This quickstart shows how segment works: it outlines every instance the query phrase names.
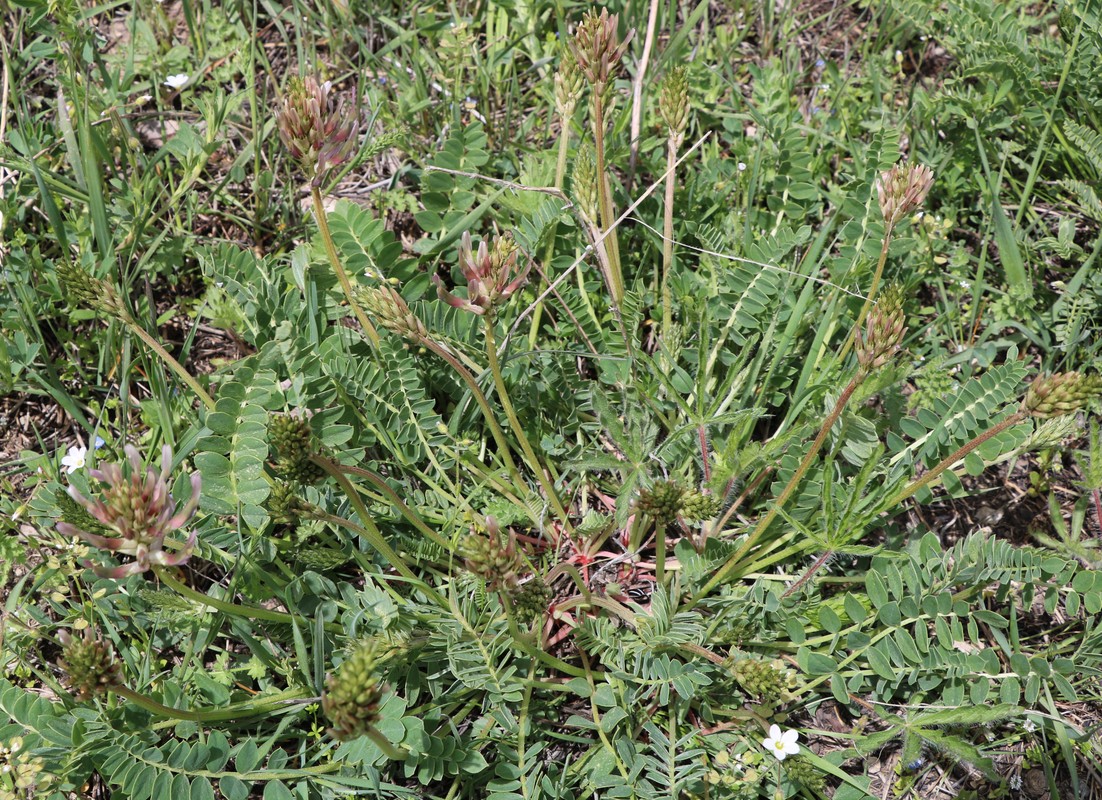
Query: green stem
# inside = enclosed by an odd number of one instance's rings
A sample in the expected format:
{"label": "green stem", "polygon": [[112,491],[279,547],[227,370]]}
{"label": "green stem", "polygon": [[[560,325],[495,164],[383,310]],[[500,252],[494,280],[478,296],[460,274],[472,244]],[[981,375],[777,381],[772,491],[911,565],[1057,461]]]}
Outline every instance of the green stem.
{"label": "green stem", "polygon": [[840,416],[853,393],[868,375],[864,370],[859,370],[840,395],[834,407],[823,423],[814,441],[797,468],[770,509],[759,521],[744,543],[723,565],[694,597],[690,601],[688,608],[692,608],[713,589],[728,578],[740,561],[756,544],[795,491],[798,485],[807,472],[825,441],[829,432]]}
{"label": "green stem", "polygon": [[1018,411],[971,440],[919,478],[913,481],[888,500],[884,507],[885,511],[895,506],[912,496],[924,487],[929,485],[954,464],[964,458],[984,443],[1005,430],[1023,421],[1029,417],[1024,411]]}
{"label": "green stem", "polygon": [[190,388],[209,410],[214,410],[215,402],[211,396],[193,376],[142,326],[128,314],[124,314],[121,319],[146,345],[152,349],[163,362]]}
{"label": "green stem", "polygon": [[890,244],[893,234],[894,226],[888,223],[886,228],[881,250],[869,293],[865,300],[857,319],[839,355],[839,362],[844,361],[854,343],[856,335],[862,326],[875,298],[886,262]]}
{"label": "green stem", "polygon": [[[570,134],[570,120],[565,116],[560,116],[560,129],[555,179],[554,184],[555,189],[561,189],[564,182],[569,146]],[[548,241],[543,258],[543,274],[549,277],[557,230],[557,219],[549,225]],[[537,303],[532,315],[532,319],[529,334],[529,349],[536,349],[537,336],[543,309],[543,302],[541,298]]]}
{"label": "green stem", "polygon": [[517,647],[530,656],[559,671],[574,677],[586,677],[586,671],[555,657],[534,645],[524,633],[518,627],[512,612],[512,606],[507,596],[502,593],[499,597],[505,609],[507,624],[512,638]]}
{"label": "green stem", "polygon": [[[263,620],[285,624],[296,624],[313,625],[312,621],[299,615],[251,606],[244,606],[219,599],[199,592],[175,578],[167,568],[156,568],[156,575],[164,583],[178,593],[200,604],[210,606],[225,614],[246,619]],[[325,623],[325,630],[334,633],[344,633],[344,627],[336,623]]]}
{"label": "green stem", "polygon": [[540,460],[531,445],[517,416],[506,388],[496,350],[496,341],[494,333],[494,323],[491,313],[484,316],[487,355],[490,369],[501,404],[511,427],[530,467],[535,473],[552,507],[569,532],[570,524],[568,516],[551,483],[547,476]]}
{"label": "green stem", "polygon": [[519,493],[523,496],[529,493],[512,458],[509,445],[499,424],[484,394],[479,387],[473,375],[447,350],[434,340],[424,337],[417,340],[449,364],[466,384],[471,391],[482,412],[508,471]]}
{"label": "green stem", "polygon": [[667,171],[665,189],[663,244],[663,261],[661,282],[662,314],[662,336],[668,336],[672,327],[672,296],[669,284],[669,279],[673,261],[673,210],[675,186],[675,172],[677,146],[674,136],[671,131],[667,149]]}
{"label": "green stem", "polygon": [[380,339],[376,329],[354,298],[350,281],[337,252],[328,224],[320,188],[313,186],[311,190],[315,216],[326,252],[348,302],[369,340],[377,351],[380,346]]}
{"label": "green stem", "polygon": [[173,708],[162,704],[145,695],[123,686],[111,687],[112,692],[134,703],[154,715],[174,719],[207,723],[233,721],[246,717],[262,715],[297,701],[301,704],[316,702],[316,698],[306,698],[304,692],[285,693],[279,698],[264,698],[255,704],[237,706],[232,708],[189,710]]}
{"label": "green stem", "polygon": [[311,461],[321,467],[339,484],[360,517],[363,528],[362,534],[375,549],[405,578],[420,583],[418,578],[405,561],[386,541],[355,487],[348,479],[337,464],[325,457],[315,455],[311,457]]}
{"label": "green stem", "polygon": [[[370,540],[372,536],[371,532],[362,526],[342,517],[319,510],[310,514],[312,518],[345,528]],[[443,597],[421,579],[402,575],[407,581],[424,592],[436,602],[446,608],[448,604]],[[360,566],[366,566],[362,562]]]}
{"label": "green stem", "polygon": [[616,221],[611,199],[610,186],[606,173],[604,104],[595,86],[595,96],[593,101],[596,166],[598,186],[598,197],[602,228],[606,235],[605,241],[608,264],[608,280],[610,294],[614,305],[618,307],[623,301],[624,287],[620,263],[617,234],[613,227]]}
{"label": "green stem", "polygon": [[450,544],[428,526],[426,522],[403,502],[396,492],[389,486],[381,476],[369,470],[351,465],[337,464],[335,465],[345,473],[366,479],[381,492],[385,495],[387,499],[397,507],[400,513],[416,528],[427,537],[445,549],[450,551]]}
{"label": "green stem", "polygon": [[656,562],[655,571],[656,582],[658,587],[664,587],[666,548],[666,525],[660,522],[656,524],[655,534],[656,540],[656,552],[655,560]]}
{"label": "green stem", "polygon": [[409,751],[404,748],[400,749],[394,746],[383,734],[373,727],[369,727],[365,734],[383,753],[388,758],[395,761],[404,761],[409,755]]}

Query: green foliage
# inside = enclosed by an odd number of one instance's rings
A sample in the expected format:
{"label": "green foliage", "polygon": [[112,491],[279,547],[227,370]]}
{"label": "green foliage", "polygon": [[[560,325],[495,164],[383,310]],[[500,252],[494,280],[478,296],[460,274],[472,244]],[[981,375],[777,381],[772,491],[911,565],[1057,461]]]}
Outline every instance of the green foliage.
{"label": "green foliage", "polygon": [[[1097,1],[1062,5],[1057,39],[1036,7],[982,0],[891,0],[844,63],[822,20],[774,19],[774,9],[659,6],[637,121],[629,84],[642,69],[647,4],[622,4],[616,35],[637,31],[609,88],[605,180],[617,209],[631,209],[614,233],[627,291],[611,304],[603,250],[562,187],[595,145],[587,98],[563,121],[548,104],[581,11],[542,1],[477,5],[327,4],[292,9],[182,6],[182,22],[150,3],[128,10],[126,36],[101,49],[95,20],[72,3],[5,8],[3,53],[12,111],[1,155],[0,429],[21,434],[0,477],[0,572],[6,586],[0,642],[0,791],[63,799],[94,783],[117,798],[324,798],[335,796],[519,799],[869,796],[868,757],[911,764],[927,759],[999,780],[1028,713],[1060,749],[1048,772],[1072,776],[1088,743],[1059,705],[1100,701],[1102,581],[1095,545],[1102,451],[1096,426],[1074,476],[1055,478],[1061,447],[1081,433],[1078,415],[1034,420],[1021,400],[1033,375],[1099,369],[1102,138],[1097,113],[1102,28]],[[79,443],[89,464],[111,463],[128,443],[149,456],[166,443],[203,478],[194,552],[177,567],[110,581],[85,568],[112,540],[67,540],[54,526],[83,509],[65,490],[95,496],[94,476],[60,458]],[[365,142],[318,207],[301,205],[298,174],[263,109],[276,108],[286,46],[361,113]],[[118,676],[107,695],[78,703],[57,669],[60,633],[89,630],[117,657]],[[1023,460],[1049,492],[1047,514],[1029,530],[960,528],[1015,479]],[[902,286],[907,334],[886,365],[859,370],[852,337],[888,282]],[[877,179],[904,156],[936,173],[923,213],[886,227]],[[670,162],[655,87],[676,66],[687,81],[688,125],[667,200],[660,188]],[[125,312],[71,289],[74,273],[118,294]],[[670,294],[660,284],[666,203],[674,209]],[[771,725],[799,731],[799,755],[761,746]],[[503,300],[474,314],[447,302],[472,289]],[[818,712],[831,702],[855,725],[826,736]],[[488,248],[455,262],[464,232]],[[516,269],[503,277],[504,251],[494,240],[516,244]],[[930,66],[927,36],[949,55]]]}

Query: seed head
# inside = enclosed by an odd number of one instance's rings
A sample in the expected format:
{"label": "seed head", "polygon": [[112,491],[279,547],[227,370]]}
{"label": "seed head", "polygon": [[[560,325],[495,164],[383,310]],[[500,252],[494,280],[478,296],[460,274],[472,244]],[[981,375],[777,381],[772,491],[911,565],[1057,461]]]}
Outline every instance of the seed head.
{"label": "seed head", "polygon": [[1055,417],[1076,412],[1102,393],[1102,375],[1084,375],[1078,372],[1066,372],[1037,378],[1030,386],[1023,404],[1023,410],[1034,417],[1045,418]]}
{"label": "seed head", "polygon": [[473,248],[469,232],[464,232],[458,254],[459,267],[467,282],[467,298],[460,298],[445,290],[439,276],[433,275],[439,298],[449,305],[480,315],[491,312],[497,304],[507,299],[525,283],[532,264],[529,260],[523,270],[518,272],[517,265],[519,251],[509,236],[495,236],[491,248],[484,239],[479,245],[476,253]]}
{"label": "seed head", "polygon": [[866,332],[863,338],[859,329],[855,333],[855,350],[860,367],[866,373],[884,366],[899,349],[905,332],[905,318],[902,307],[902,291],[896,286],[891,286],[883,292],[866,319]]}
{"label": "seed head", "polygon": [[364,643],[353,652],[328,679],[322,698],[322,708],[331,725],[329,732],[337,741],[349,741],[367,733],[378,720],[383,687],[376,673],[377,659],[377,649],[374,643]]}
{"label": "seed head", "polygon": [[315,187],[321,186],[328,172],[347,161],[357,144],[358,114],[346,108],[342,99],[336,99],[331,92],[331,82],[320,83],[313,75],[303,78],[293,77],[277,114],[277,126],[281,140]]}
{"label": "seed head", "polygon": [[876,183],[880,208],[886,223],[890,229],[908,216],[921,208],[932,185],[933,177],[932,171],[925,165],[911,164],[898,164],[881,174]]}
{"label": "seed head", "polygon": [[634,34],[634,29],[630,30],[622,42],[618,39],[618,15],[609,15],[607,9],[602,9],[599,15],[593,9],[587,12],[578,26],[573,37],[569,44],[582,73],[593,88],[596,95],[603,98]]}
{"label": "seed head", "polygon": [[671,69],[662,82],[659,94],[659,111],[668,130],[668,135],[675,147],[679,147],[684,139],[684,134],[688,124],[689,110],[687,68],[682,64]]}
{"label": "seed head", "polygon": [[85,628],[82,638],[74,638],[65,630],[58,635],[64,649],[58,665],[65,675],[69,687],[73,690],[78,701],[85,701],[95,696],[104,694],[108,691],[122,684],[121,671],[113,649],[109,643],[93,637],[91,629]]}
{"label": "seed head", "polygon": [[140,457],[135,447],[128,445],[124,448],[131,468],[126,475],[121,464],[110,464],[88,472],[89,476],[103,485],[99,499],[90,500],[82,496],[74,486],[69,487],[69,495],[114,536],[88,532],[69,522],[61,521],[56,523],[57,530],[65,536],[76,536],[100,549],[132,556],[134,561],[112,569],[84,563],[102,577],[118,578],[146,572],[156,566],[175,566],[185,563],[192,553],[197,535],[193,530],[187,540],[175,553],[164,551],[165,537],[188,523],[198,507],[201,484],[199,472],[191,474],[191,497],[179,511],[171,494],[168,479],[172,461],[172,449],[166,444],[162,450],[162,468],[159,474],[150,466],[143,471]]}

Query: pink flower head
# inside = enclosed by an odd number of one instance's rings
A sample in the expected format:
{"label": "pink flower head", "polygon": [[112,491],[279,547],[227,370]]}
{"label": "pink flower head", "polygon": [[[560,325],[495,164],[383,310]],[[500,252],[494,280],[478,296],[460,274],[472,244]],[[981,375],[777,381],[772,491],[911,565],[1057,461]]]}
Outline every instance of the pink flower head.
{"label": "pink flower head", "polygon": [[119,578],[148,571],[154,566],[177,566],[187,561],[195,547],[196,535],[193,530],[184,544],[175,552],[164,551],[165,537],[188,523],[198,507],[201,484],[199,472],[191,474],[191,496],[180,510],[171,495],[168,480],[172,459],[172,449],[166,444],[162,450],[162,467],[159,475],[151,466],[144,469],[137,449],[127,444],[125,450],[130,467],[125,475],[122,464],[111,464],[89,471],[89,476],[103,484],[99,499],[87,499],[72,485],[67,493],[93,517],[117,536],[108,536],[87,532],[68,522],[59,521],[55,527],[65,536],[75,536],[100,549],[132,556],[134,561],[115,568],[106,568],[85,561],[85,565],[102,577]]}
{"label": "pink flower head", "polygon": [[480,315],[492,310],[496,304],[507,299],[526,282],[532,264],[529,260],[522,272],[517,272],[518,249],[509,237],[495,237],[492,248],[483,239],[475,253],[469,232],[464,232],[458,255],[459,267],[467,282],[467,298],[460,298],[445,290],[439,276],[432,276],[440,299],[452,306]]}

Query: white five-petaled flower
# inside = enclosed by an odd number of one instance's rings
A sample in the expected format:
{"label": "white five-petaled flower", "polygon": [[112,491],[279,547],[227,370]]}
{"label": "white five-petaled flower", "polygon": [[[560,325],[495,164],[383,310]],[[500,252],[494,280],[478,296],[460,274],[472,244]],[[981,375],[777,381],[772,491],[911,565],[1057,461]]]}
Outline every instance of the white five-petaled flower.
{"label": "white five-petaled flower", "polygon": [[184,73],[171,75],[164,81],[164,85],[172,89],[179,89],[189,82],[189,75]]}
{"label": "white five-petaled flower", "polygon": [[85,467],[87,451],[87,447],[74,445],[68,448],[66,455],[62,457],[61,462],[62,466],[65,467],[67,474],[71,474]]}
{"label": "white five-petaled flower", "polygon": [[776,757],[778,761],[782,761],[789,755],[797,755],[800,749],[797,743],[798,731],[794,730],[782,731],[778,725],[774,724],[769,727],[769,737],[763,741],[763,746]]}

